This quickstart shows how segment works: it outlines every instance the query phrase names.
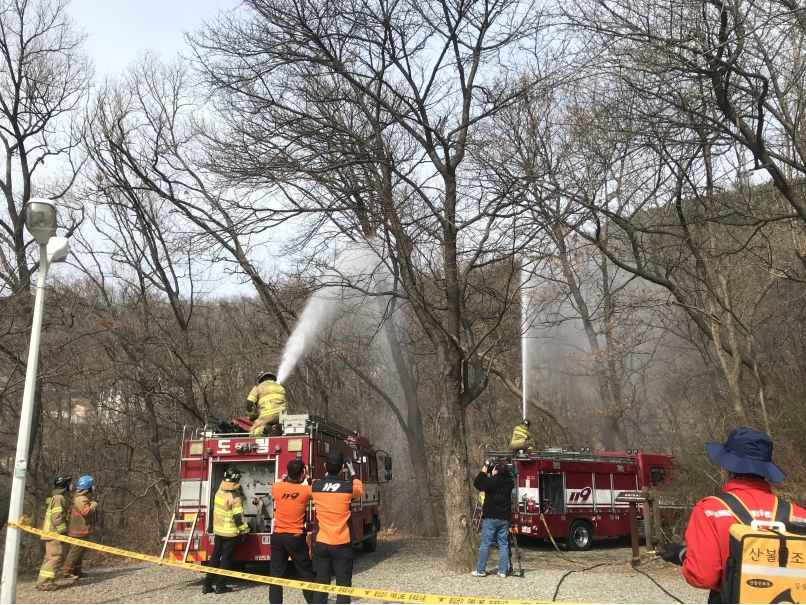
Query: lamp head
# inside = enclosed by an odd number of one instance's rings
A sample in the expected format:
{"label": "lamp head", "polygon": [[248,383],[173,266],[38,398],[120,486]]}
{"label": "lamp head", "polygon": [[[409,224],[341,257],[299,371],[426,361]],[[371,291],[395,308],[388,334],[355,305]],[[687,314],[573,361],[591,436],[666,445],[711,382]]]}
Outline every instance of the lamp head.
{"label": "lamp head", "polygon": [[64,262],[70,252],[70,247],[68,238],[59,236],[60,237],[52,237],[48,243],[46,249],[48,258],[50,262]]}
{"label": "lamp head", "polygon": [[42,198],[31,198],[26,205],[25,225],[38,244],[43,245],[47,244],[50,238],[55,235],[57,226],[57,215],[54,203],[50,200]]}

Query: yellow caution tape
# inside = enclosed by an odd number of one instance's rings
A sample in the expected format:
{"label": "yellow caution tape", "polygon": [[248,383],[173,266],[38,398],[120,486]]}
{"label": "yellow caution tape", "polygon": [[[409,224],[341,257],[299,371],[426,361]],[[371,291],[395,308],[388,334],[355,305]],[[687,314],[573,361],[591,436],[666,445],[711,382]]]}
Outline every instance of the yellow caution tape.
{"label": "yellow caution tape", "polygon": [[[215,569],[216,574],[260,583],[347,596],[407,603],[485,604],[522,604],[529,603],[550,604],[559,603],[554,601],[490,599],[474,597],[466,597],[407,592],[346,587],[290,580],[262,575]],[[17,523],[9,522],[8,525],[52,540],[56,540],[115,555],[202,573],[213,572],[214,568],[204,567],[198,564],[167,560],[158,557],[93,543],[88,541],[34,528],[27,524],[28,518],[24,517]]]}

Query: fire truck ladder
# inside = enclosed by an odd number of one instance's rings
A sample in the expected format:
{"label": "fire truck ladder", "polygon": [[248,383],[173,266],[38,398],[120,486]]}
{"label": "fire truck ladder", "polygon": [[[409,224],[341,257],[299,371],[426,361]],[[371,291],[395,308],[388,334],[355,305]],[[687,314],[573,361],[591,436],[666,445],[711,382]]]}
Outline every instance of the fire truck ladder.
{"label": "fire truck ladder", "polygon": [[324,439],[330,438],[334,441],[342,441],[351,437],[356,438],[360,436],[357,432],[347,429],[339,425],[322,418],[314,415],[310,415],[306,423],[312,437],[316,437]]}
{"label": "fire truck ladder", "polygon": [[[160,558],[164,558],[166,551],[170,544],[180,544],[185,543],[183,561],[187,562],[189,552],[194,540],[201,511],[202,483],[200,476],[198,490],[198,494],[196,499],[181,498],[181,483],[178,492],[173,514],[165,538]],[[195,504],[195,509],[193,513],[193,519],[189,522],[186,518],[177,519],[183,502],[191,502]],[[206,452],[207,425],[202,430],[203,447],[202,452]],[[180,531],[179,526],[190,523],[190,527]],[[184,448],[186,425],[183,429],[182,442]],[[181,463],[192,459],[180,457]],[[182,510],[183,518],[187,513]]]}

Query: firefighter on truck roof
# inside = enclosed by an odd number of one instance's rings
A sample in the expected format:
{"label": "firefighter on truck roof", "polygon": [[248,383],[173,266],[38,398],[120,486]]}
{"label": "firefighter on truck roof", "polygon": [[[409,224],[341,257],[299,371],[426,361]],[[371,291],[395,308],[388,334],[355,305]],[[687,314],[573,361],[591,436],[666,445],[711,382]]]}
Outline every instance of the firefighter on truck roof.
{"label": "firefighter on truck roof", "polygon": [[[286,411],[287,407],[284,387],[276,383],[276,374],[265,371],[259,374],[256,385],[252,389],[247,398],[246,410],[249,417],[253,422],[251,434],[258,437],[263,435],[266,428],[278,423],[280,413]],[[279,435],[276,431],[274,434]]]}
{"label": "firefighter on truck roof", "polygon": [[[47,509],[45,513],[42,530],[57,533],[63,535],[67,533],[66,515],[70,512],[71,506],[69,499],[69,492],[71,488],[72,477],[68,474],[59,474],[54,481],[54,488],[52,494],[47,500]],[[42,537],[45,542],[45,555],[36,584],[36,589],[45,591],[56,590],[58,586],[55,581],[56,573],[60,571],[63,563],[66,544],[60,541]]]}
{"label": "firefighter on truck roof", "polygon": [[[731,526],[739,522],[722,498],[736,498],[756,520],[771,520],[779,504],[770,487],[770,482],[777,483],[786,478],[785,474],[772,460],[773,442],[766,434],[744,427],[738,427],[731,432],[725,444],[706,443],[708,456],[720,467],[724,483],[721,494],[717,497],[707,497],[699,501],[693,510],[685,534],[685,546],[675,543],[668,543],[656,552],[665,560],[681,566],[683,574],[688,583],[697,588],[710,590],[708,603],[724,603],[720,592],[723,587],[729,552]],[[791,521],[806,523],[806,510],[796,505],[791,505]]]}
{"label": "firefighter on truck roof", "polygon": [[[313,583],[314,577],[305,530],[305,516],[308,502],[312,500],[312,489],[308,482],[308,472],[301,460],[295,459],[288,462],[286,477],[280,482],[275,482],[272,486],[272,496],[275,502],[274,513],[274,524],[271,536],[270,574],[274,577],[283,577],[290,557],[300,581]],[[283,603],[283,587],[278,585],[269,585],[269,603]],[[303,589],[303,595],[307,604],[313,602],[313,592]]]}
{"label": "firefighter on truck roof", "polygon": [[[210,568],[219,568],[228,571],[231,567],[234,550],[239,536],[245,539],[249,532],[249,527],[245,521],[239,482],[241,475],[239,469],[233,466],[226,469],[223,479],[214,498],[213,527],[215,538],[214,549],[208,564]],[[226,585],[227,577],[210,572],[206,574],[202,590],[202,594],[213,592],[213,581],[217,578],[215,589],[215,594],[221,594],[233,591]]]}
{"label": "firefighter on truck roof", "polygon": [[510,445],[510,449],[514,454],[521,450],[525,453],[531,452],[534,448],[535,444],[534,440],[531,435],[529,430],[531,423],[528,419],[523,419],[522,423],[515,427],[513,433]]}
{"label": "firefighter on truck roof", "polygon": [[[70,516],[68,536],[89,540],[93,533],[96,523],[98,502],[95,492],[95,481],[92,476],[86,475],[79,478],[75,497],[70,510]],[[82,563],[86,548],[71,544],[67,553],[63,570],[64,575],[67,579],[74,580],[85,576],[82,570]]]}
{"label": "firefighter on truck roof", "polygon": [[[327,454],[325,465],[328,474],[323,478],[315,481],[312,486],[312,494],[316,510],[316,530],[314,537],[316,543],[313,558],[313,567],[316,583],[329,584],[334,574],[337,586],[351,586],[353,569],[354,553],[352,545],[356,540],[351,517],[351,501],[363,495],[363,484],[356,476],[351,459],[345,459],[340,451],[332,450]],[[328,593],[314,592],[314,603],[327,603]],[[350,596],[337,595],[336,603],[351,603]],[[339,474],[345,466],[352,480],[343,480]]]}

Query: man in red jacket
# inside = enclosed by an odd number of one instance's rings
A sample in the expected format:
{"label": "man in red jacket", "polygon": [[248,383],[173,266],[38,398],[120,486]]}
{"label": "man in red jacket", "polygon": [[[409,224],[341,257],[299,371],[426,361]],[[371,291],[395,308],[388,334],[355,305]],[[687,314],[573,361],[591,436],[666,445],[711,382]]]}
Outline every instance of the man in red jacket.
{"label": "man in red jacket", "polygon": [[[738,427],[731,432],[725,444],[707,443],[706,448],[709,456],[722,470],[723,484],[722,494],[733,494],[748,510],[756,520],[773,520],[777,506],[777,498],[772,492],[769,482],[778,483],[787,477],[772,460],[773,443],[766,434],[744,427]],[[723,603],[720,593],[729,553],[730,529],[738,520],[722,501],[713,497],[706,497],[697,504],[692,512],[685,534],[686,546],[668,542],[659,553],[666,561],[681,565],[683,574],[688,583],[697,588],[710,590],[708,603]],[[806,510],[793,504],[790,521],[806,523]]]}

